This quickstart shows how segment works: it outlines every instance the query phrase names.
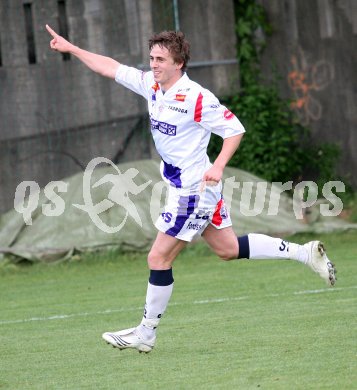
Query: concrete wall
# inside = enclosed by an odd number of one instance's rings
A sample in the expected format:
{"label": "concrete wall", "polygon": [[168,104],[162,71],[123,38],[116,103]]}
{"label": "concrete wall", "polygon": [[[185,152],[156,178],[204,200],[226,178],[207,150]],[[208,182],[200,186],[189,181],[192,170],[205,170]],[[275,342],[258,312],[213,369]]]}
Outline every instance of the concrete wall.
{"label": "concrete wall", "polygon": [[[0,0],[0,7],[0,187],[0,213],[12,208],[16,186],[23,180],[36,180],[42,187],[52,180],[59,180],[84,168],[93,157],[104,156],[117,162],[145,158],[151,156],[151,143],[146,118],[145,100],[122,87],[111,80],[102,78],[87,69],[75,58],[65,60],[61,54],[52,52],[49,48],[50,37],[45,29],[46,22],[58,31],[63,21],[60,16],[59,3],[65,5],[69,39],[82,48],[112,57],[128,65],[148,65],[147,40],[155,29],[152,16],[157,2],[149,0]],[[232,0],[212,1],[195,1],[181,0],[179,17],[182,27],[192,41],[192,61],[196,63],[190,75],[217,94],[228,93],[232,84],[232,74],[237,72],[237,65],[199,66],[196,61],[216,61],[235,58],[235,47],[233,5]],[[29,63],[28,48],[29,37],[26,25],[26,7],[31,9],[35,63]],[[167,1],[167,6],[172,6],[172,1]]]}
{"label": "concrete wall", "polygon": [[357,71],[357,1],[350,0],[260,0],[262,4],[268,13],[270,21],[274,27],[274,33],[268,40],[268,45],[264,53],[263,64],[263,70],[266,75],[271,74],[272,65],[277,67],[278,74],[282,76],[281,86],[284,95],[295,100],[293,106],[302,123],[311,128],[314,140],[319,143],[326,142],[338,144],[342,150],[341,162],[339,170],[341,175],[348,177],[357,188],[357,132],[356,128],[357,120]]}
{"label": "concrete wall", "polygon": [[[233,1],[199,0],[192,1],[188,0],[179,0],[179,5],[180,27],[187,37],[190,42],[192,51],[191,62],[192,66],[189,70],[190,77],[200,83],[220,96],[236,90],[239,83],[239,74],[237,64],[227,65],[218,65],[222,61],[232,59],[236,59],[236,39],[234,31],[235,22]],[[213,61],[217,65],[204,67],[194,67],[195,63],[203,62],[209,60]]]}

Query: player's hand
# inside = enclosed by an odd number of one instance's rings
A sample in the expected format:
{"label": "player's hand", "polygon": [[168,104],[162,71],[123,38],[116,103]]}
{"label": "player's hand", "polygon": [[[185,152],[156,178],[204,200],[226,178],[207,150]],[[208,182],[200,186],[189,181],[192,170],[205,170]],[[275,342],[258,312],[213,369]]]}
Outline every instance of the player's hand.
{"label": "player's hand", "polygon": [[207,171],[206,171],[202,179],[202,180],[200,188],[201,193],[204,189],[206,185],[209,186],[214,186],[218,184],[222,177],[223,173],[223,169],[219,168],[214,165]]}
{"label": "player's hand", "polygon": [[69,52],[73,46],[73,45],[61,36],[56,33],[50,26],[46,24],[46,28],[49,33],[52,37],[53,38],[50,42],[50,45],[51,49],[56,51],[63,52]]}

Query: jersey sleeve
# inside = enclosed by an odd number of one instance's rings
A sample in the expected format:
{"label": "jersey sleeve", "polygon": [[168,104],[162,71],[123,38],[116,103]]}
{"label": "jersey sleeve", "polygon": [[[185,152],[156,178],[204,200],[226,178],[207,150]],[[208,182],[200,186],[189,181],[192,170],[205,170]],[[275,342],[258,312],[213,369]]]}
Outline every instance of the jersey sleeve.
{"label": "jersey sleeve", "polygon": [[150,85],[150,72],[145,72],[135,68],[120,64],[116,72],[115,81],[120,84],[136,93],[141,95],[146,99],[148,99],[150,86],[153,82],[152,81]]}
{"label": "jersey sleeve", "polygon": [[200,124],[201,126],[215,134],[220,136],[225,139],[245,132],[244,127],[236,116],[232,112],[219,102],[219,101],[213,94],[203,91],[201,91],[198,96],[196,102],[195,107],[194,120]]}

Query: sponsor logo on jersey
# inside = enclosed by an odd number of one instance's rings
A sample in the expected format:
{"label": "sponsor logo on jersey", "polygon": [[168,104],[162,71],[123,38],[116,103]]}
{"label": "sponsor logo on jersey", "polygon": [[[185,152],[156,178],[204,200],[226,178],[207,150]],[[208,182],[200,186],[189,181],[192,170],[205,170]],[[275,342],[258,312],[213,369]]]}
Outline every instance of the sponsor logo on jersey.
{"label": "sponsor logo on jersey", "polygon": [[212,215],[212,211],[200,210],[199,210],[195,217],[195,219],[199,219],[208,220],[211,215]]}
{"label": "sponsor logo on jersey", "polygon": [[167,123],[155,120],[151,118],[150,117],[151,125],[151,129],[153,130],[157,130],[161,132],[163,134],[171,136],[176,136],[176,131],[177,127],[176,125],[172,125]]}
{"label": "sponsor logo on jersey", "polygon": [[175,100],[177,101],[184,102],[186,97],[186,95],[180,94],[176,94]]}
{"label": "sponsor logo on jersey", "polygon": [[155,94],[160,88],[159,84],[156,82],[152,87],[152,89],[154,90]]}
{"label": "sponsor logo on jersey", "polygon": [[177,93],[178,92],[186,92],[190,91],[190,88],[184,88],[182,89],[178,89]]}
{"label": "sponsor logo on jersey", "polygon": [[229,110],[227,109],[225,110],[223,115],[226,120],[230,120],[234,118],[234,114]]}
{"label": "sponsor logo on jersey", "polygon": [[197,230],[197,231],[201,229],[202,225],[199,225],[201,224],[189,222],[188,226],[186,227],[189,229],[193,230]]}
{"label": "sponsor logo on jersey", "polygon": [[215,109],[219,108],[221,105],[219,104],[212,104],[210,107],[210,108]]}
{"label": "sponsor logo on jersey", "polygon": [[183,114],[187,114],[188,110],[187,112],[187,109],[185,109],[173,106],[169,106],[167,107],[171,110],[176,111]]}

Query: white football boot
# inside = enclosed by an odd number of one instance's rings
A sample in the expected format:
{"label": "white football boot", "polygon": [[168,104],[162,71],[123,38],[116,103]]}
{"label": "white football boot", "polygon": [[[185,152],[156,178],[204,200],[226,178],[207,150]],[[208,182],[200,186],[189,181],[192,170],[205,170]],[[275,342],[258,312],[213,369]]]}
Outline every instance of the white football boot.
{"label": "white football boot", "polygon": [[306,263],[313,271],[319,274],[321,278],[325,280],[328,285],[333,286],[336,281],[336,271],[333,263],[328,259],[323,243],[319,241],[312,241],[302,245],[307,249],[309,254],[308,259]]}
{"label": "white football boot", "polygon": [[128,348],[137,349],[140,353],[142,352],[149,353],[153,349],[155,342],[156,336],[150,339],[146,339],[140,333],[137,328],[131,328],[123,330],[116,332],[107,332],[102,335],[102,337],[106,342],[114,347],[121,349],[130,349]]}

